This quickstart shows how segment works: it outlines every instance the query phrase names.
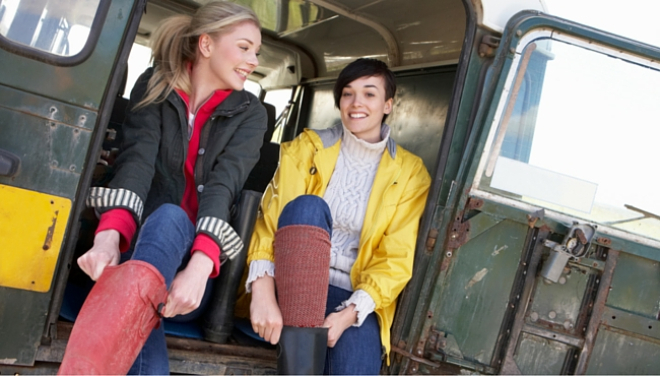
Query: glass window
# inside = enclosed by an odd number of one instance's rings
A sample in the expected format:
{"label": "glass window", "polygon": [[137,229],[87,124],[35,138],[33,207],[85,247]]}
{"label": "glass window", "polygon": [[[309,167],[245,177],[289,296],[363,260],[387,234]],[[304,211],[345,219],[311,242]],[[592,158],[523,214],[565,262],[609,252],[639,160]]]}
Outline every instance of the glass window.
{"label": "glass window", "polygon": [[244,85],[244,90],[245,90],[253,94],[258,97],[260,96],[261,91],[261,87],[258,83],[253,81],[247,80]]}
{"label": "glass window", "polygon": [[660,149],[657,144],[660,137],[660,106],[656,105],[660,97],[660,72],[654,63],[601,48],[599,52],[560,41],[538,40],[527,45],[520,58],[516,74],[510,85],[508,102],[501,107],[499,128],[493,136],[491,153],[484,165],[479,187],[494,193],[589,221],[660,240],[660,202],[658,190],[660,186],[656,165],[660,158]]}
{"label": "glass window", "polygon": [[94,18],[98,9],[100,0],[0,0],[0,34],[11,41],[59,56],[73,56],[78,54],[86,44]]}
{"label": "glass window", "polygon": [[135,43],[132,46],[128,59],[128,65],[127,82],[123,96],[124,98],[129,99],[132,89],[140,75],[149,67],[151,66],[151,48]]}

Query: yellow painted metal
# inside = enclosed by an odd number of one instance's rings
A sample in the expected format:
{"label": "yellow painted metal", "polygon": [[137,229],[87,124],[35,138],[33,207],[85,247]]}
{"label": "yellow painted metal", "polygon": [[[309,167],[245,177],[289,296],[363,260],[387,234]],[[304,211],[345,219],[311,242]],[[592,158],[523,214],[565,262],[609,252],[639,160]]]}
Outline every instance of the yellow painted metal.
{"label": "yellow painted metal", "polygon": [[60,197],[0,184],[0,286],[40,292],[47,292],[50,288],[55,268],[61,248],[71,208],[71,200]]}

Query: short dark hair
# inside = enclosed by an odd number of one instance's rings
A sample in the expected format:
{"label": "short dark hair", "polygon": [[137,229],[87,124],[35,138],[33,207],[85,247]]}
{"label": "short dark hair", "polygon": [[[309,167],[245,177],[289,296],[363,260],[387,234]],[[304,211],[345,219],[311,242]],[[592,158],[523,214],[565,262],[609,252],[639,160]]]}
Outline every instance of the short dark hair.
{"label": "short dark hair", "polygon": [[368,77],[375,76],[383,78],[385,85],[385,100],[393,98],[396,92],[396,81],[394,75],[385,62],[371,58],[360,58],[347,65],[340,73],[335,83],[333,91],[336,108],[339,108],[343,88],[355,80],[364,77]]}

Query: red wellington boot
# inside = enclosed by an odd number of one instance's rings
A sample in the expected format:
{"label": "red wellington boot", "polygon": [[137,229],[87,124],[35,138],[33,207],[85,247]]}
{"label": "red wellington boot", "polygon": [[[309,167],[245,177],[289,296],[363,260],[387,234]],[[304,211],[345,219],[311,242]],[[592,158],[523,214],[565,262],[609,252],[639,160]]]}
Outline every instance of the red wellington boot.
{"label": "red wellington boot", "polygon": [[164,278],[156,268],[150,264],[142,261],[130,260],[118,266],[107,267],[90,292],[75,322],[58,374],[126,374],[134,362],[151,332],[159,323],[158,307],[166,302],[167,290]]}

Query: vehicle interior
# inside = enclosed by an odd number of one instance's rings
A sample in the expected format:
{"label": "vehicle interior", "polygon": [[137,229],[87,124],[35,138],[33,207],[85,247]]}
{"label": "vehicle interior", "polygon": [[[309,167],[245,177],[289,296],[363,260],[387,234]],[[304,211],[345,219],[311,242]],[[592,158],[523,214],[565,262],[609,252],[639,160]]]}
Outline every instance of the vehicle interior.
{"label": "vehicle interior", "polygon": [[[432,176],[438,165],[438,157],[467,26],[466,7],[460,0],[417,2],[413,7],[408,0],[340,1],[316,0],[238,0],[241,4],[251,7],[258,15],[262,24],[263,42],[259,57],[260,65],[250,77],[245,89],[254,92],[268,108],[269,126],[261,151],[261,159],[249,177],[237,206],[233,225],[248,244],[261,194],[274,173],[279,155],[279,144],[292,139],[305,128],[322,129],[334,125],[340,118],[333,102],[332,91],[335,77],[344,66],[362,56],[386,61],[397,77],[397,93],[392,114],[388,118],[392,137],[405,148],[420,156]],[[273,372],[275,365],[274,347],[257,340],[249,326],[234,317],[234,302],[244,268],[246,251],[241,257],[226,263],[214,286],[213,301],[205,316],[192,323],[165,322],[171,357],[171,370],[178,373],[217,373],[244,372],[247,362],[254,373]],[[190,14],[206,1],[170,0],[150,0],[142,17],[108,126],[108,134],[91,185],[101,185],[108,181],[121,138],[121,125],[131,87],[138,76],[150,63],[149,41],[154,30],[164,18],[178,14]],[[62,332],[68,331],[92,282],[72,263],[58,323]],[[97,219],[90,209],[81,214],[79,237],[73,260],[90,248]]]}
{"label": "vehicle interior", "polygon": [[[245,86],[266,104],[269,126],[261,147],[261,157],[236,201],[231,223],[248,244],[261,195],[277,166],[280,144],[294,139],[304,128],[323,129],[340,119],[331,94],[335,78],[344,66],[358,57],[375,57],[388,63],[397,78],[397,93],[388,122],[395,142],[421,157],[433,180],[418,235],[413,276],[400,297],[392,328],[390,363],[381,373],[581,374],[658,373],[660,262],[660,208],[646,188],[659,185],[646,161],[658,160],[654,134],[660,53],[660,49],[543,13],[544,1],[390,0],[231,0],[253,8],[261,20],[263,40],[259,67]],[[75,259],[90,248],[98,217],[83,205],[88,186],[102,186],[111,179],[129,93],[136,79],[150,64],[149,42],[157,25],[169,15],[190,14],[209,0],[0,0],[0,157],[7,151],[20,158],[6,163],[0,158],[0,226],[2,243],[0,266],[0,337],[17,341],[0,341],[0,373],[56,373],[76,315],[92,283],[77,267]],[[277,351],[257,338],[236,307],[247,252],[241,255],[224,263],[213,288],[212,304],[196,322],[166,321],[171,372],[188,374],[275,374]]]}

